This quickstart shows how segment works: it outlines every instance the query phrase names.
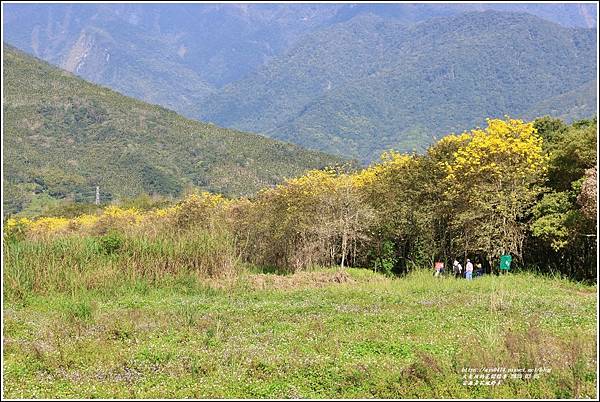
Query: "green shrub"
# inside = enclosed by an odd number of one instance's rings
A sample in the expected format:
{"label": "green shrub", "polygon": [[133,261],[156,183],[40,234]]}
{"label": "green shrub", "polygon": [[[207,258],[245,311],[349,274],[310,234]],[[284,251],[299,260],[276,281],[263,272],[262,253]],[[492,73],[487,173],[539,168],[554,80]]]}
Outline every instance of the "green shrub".
{"label": "green shrub", "polygon": [[123,239],[121,235],[115,232],[99,237],[98,241],[100,245],[103,252],[107,254],[114,254],[122,248],[123,244]]}

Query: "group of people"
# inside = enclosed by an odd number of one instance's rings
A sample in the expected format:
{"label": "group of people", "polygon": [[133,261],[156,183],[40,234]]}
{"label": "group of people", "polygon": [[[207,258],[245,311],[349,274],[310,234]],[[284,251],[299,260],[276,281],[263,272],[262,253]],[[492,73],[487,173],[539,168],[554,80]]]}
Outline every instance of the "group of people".
{"label": "group of people", "polygon": [[[475,266],[470,259],[466,259],[465,269],[463,274],[463,267],[456,258],[453,263],[452,270],[455,277],[458,278],[464,277],[468,280],[472,280],[473,276],[474,268],[476,269],[476,274],[481,275],[483,274],[483,270],[481,262],[477,262]],[[434,276],[438,277],[444,274],[444,263],[439,261],[435,263],[435,269]]]}

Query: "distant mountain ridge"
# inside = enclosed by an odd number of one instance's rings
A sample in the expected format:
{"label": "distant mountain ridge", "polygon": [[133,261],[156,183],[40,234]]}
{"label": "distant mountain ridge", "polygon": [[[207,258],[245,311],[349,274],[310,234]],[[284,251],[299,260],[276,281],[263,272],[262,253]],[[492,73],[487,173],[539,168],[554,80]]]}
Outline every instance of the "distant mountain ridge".
{"label": "distant mountain ridge", "polygon": [[3,4],[4,41],[14,46],[93,82],[108,86],[127,95],[170,108],[189,117],[197,117],[203,112],[198,103],[223,86],[238,81],[304,41],[306,35],[331,27],[360,15],[372,14],[404,24],[413,24],[433,17],[452,16],[467,11],[492,9],[527,12],[570,27],[596,27],[596,6],[592,4],[479,3],[417,4],[398,3],[256,4],[54,4],[30,4]]}
{"label": "distant mountain ridge", "polygon": [[96,185],[100,185],[103,199],[114,199],[148,193],[177,196],[187,187],[195,187],[227,195],[251,195],[262,188],[301,174],[306,170],[343,163],[341,159],[256,135],[222,128],[213,125],[187,119],[171,111],[124,96],[109,89],[89,83],[66,72],[5,45],[3,49],[4,62],[3,159],[4,192],[3,197],[5,212],[12,213],[19,211],[38,199],[68,199],[91,202]]}
{"label": "distant mountain ridge", "polygon": [[562,119],[569,122],[577,120],[589,118],[596,115],[597,111],[597,100],[598,86],[596,80],[592,80],[574,89],[550,98],[544,100],[535,105],[523,115],[525,118],[531,120],[541,116],[548,115]]}
{"label": "distant mountain ridge", "polygon": [[[565,28],[527,14],[486,11],[436,18],[414,25],[406,25],[374,15],[361,15],[311,35],[302,43],[249,76],[208,97],[202,108],[201,118],[226,126],[257,132],[335,154],[351,156],[367,161],[375,159],[384,149],[393,148],[406,151],[423,149],[433,138],[483,124],[486,117],[509,115],[516,117],[525,116],[536,104],[541,115],[557,109],[544,108],[544,101],[551,98],[568,102],[574,97],[555,98],[595,79],[596,73],[596,34],[594,30]],[[592,98],[584,111],[595,110],[596,99]],[[562,103],[557,106],[567,112],[573,105]]]}
{"label": "distant mountain ridge", "polygon": [[[383,149],[420,150],[434,138],[482,124],[485,117],[508,114],[518,117],[560,113],[568,119],[593,113],[597,100],[585,85],[596,79],[596,4],[583,3],[436,3],[370,3],[279,4],[4,4],[3,26],[6,40],[19,48],[88,79],[144,101],[163,106],[193,118],[211,121],[219,125],[255,132],[332,153],[372,161]],[[583,98],[576,89],[586,90]]]}

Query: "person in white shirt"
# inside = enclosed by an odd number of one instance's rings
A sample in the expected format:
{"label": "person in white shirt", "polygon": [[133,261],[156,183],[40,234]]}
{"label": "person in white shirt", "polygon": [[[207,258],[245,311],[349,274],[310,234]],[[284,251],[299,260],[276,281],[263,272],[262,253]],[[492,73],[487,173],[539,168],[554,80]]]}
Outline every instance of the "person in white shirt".
{"label": "person in white shirt", "polygon": [[466,272],[466,279],[468,280],[472,280],[473,266],[472,261],[471,263],[470,259],[467,259],[465,274]]}
{"label": "person in white shirt", "polygon": [[462,267],[460,263],[455,259],[453,263],[453,271],[456,278],[457,276],[457,278],[462,276]]}

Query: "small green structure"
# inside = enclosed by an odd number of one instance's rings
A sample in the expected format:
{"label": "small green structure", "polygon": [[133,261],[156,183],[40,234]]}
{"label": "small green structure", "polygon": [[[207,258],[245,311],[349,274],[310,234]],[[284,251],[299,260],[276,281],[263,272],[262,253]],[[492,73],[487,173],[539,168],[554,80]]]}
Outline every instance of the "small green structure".
{"label": "small green structure", "polygon": [[500,259],[500,270],[506,270],[506,271],[510,270],[510,266],[512,261],[512,256],[510,255],[502,255]]}

